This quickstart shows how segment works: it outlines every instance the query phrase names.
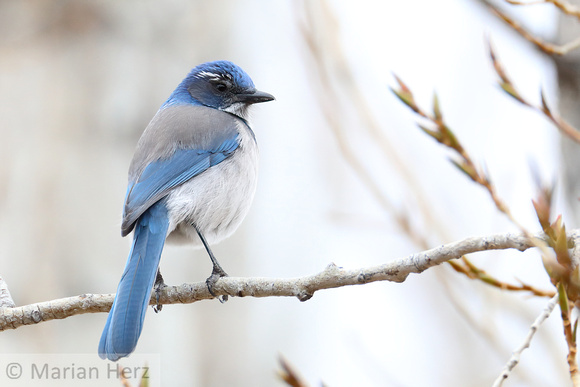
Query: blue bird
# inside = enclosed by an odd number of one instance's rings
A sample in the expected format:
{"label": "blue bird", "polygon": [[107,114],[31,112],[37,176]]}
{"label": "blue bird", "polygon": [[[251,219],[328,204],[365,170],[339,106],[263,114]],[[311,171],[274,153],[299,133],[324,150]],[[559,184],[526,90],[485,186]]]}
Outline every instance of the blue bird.
{"label": "blue bird", "polygon": [[122,277],[99,344],[99,357],[115,361],[132,353],[138,341],[154,284],[159,285],[162,281],[158,268],[165,241],[172,242],[188,242],[205,247],[213,264],[212,274],[206,282],[211,293],[213,284],[221,277],[227,275],[215,258],[209,244],[218,242],[231,235],[248,212],[256,187],[258,163],[258,150],[254,134],[247,121],[249,105],[274,100],[272,95],[256,90],[251,78],[238,66],[228,61],[216,61],[202,64],[194,68],[177,87],[155,115],[141,136],[129,169],[129,180],[124,207],[122,225],[122,237],[134,230],[133,243]]}

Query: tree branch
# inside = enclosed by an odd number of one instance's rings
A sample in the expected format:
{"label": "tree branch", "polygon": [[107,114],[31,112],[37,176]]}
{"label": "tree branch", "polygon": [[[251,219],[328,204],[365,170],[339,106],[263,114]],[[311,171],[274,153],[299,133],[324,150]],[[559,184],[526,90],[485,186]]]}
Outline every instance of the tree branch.
{"label": "tree branch", "polygon": [[532,324],[528,333],[522,344],[515,350],[501,373],[495,381],[492,387],[501,387],[503,383],[509,376],[511,372],[519,362],[521,355],[525,349],[528,349],[534,336],[540,326],[551,314],[553,310],[558,303],[558,295],[554,295],[550,300],[545,308]]}
{"label": "tree branch", "polygon": [[[316,291],[352,285],[359,285],[377,281],[403,282],[410,273],[420,273],[432,267],[467,254],[483,251],[508,249],[512,248],[522,251],[534,246],[533,242],[521,234],[506,233],[482,237],[472,237],[391,261],[381,265],[351,270],[344,269],[331,262],[322,272],[310,276],[288,279],[223,277],[216,282],[213,289],[217,296],[227,295],[234,297],[257,297],[290,296],[297,297],[301,302],[310,299]],[[0,307],[0,331],[38,323],[55,319],[61,319],[80,314],[104,312],[109,311],[115,294],[84,294],[79,296],[60,299],[18,307]],[[159,304],[185,304],[207,299],[213,299],[204,282],[165,287],[159,294]],[[571,245],[580,234],[580,230],[573,230],[568,234]],[[544,239],[546,234],[540,233],[533,238]],[[156,305],[154,293],[150,304]]]}
{"label": "tree branch", "polygon": [[0,308],[5,307],[14,307],[15,305],[14,301],[13,301],[7,285],[7,284],[4,279],[0,276]]}

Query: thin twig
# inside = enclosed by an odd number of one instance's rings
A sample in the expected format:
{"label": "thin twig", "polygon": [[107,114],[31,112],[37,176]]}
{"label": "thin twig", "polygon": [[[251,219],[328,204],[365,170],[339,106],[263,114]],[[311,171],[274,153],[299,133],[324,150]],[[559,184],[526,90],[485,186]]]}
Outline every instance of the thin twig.
{"label": "thin twig", "polygon": [[[391,261],[381,265],[351,270],[341,268],[331,263],[320,273],[304,277],[286,279],[223,277],[216,282],[213,289],[216,296],[227,295],[233,297],[267,297],[278,296],[297,297],[301,302],[310,299],[316,291],[352,285],[360,285],[377,281],[403,282],[412,273],[421,273],[429,268],[471,253],[490,250],[515,249],[522,251],[534,246],[529,238],[521,234],[506,233],[482,237],[472,237]],[[80,296],[72,297],[12,308],[0,308],[0,331],[38,323],[49,320],[66,318],[77,314],[106,312],[111,308],[114,294],[85,294]],[[159,297],[159,304],[170,304],[191,303],[202,300],[215,298],[209,292],[205,282],[191,284],[184,284],[180,286],[169,286],[163,289]],[[580,229],[569,232],[571,244],[574,235],[580,233]],[[539,240],[545,238],[545,234],[541,233],[533,237]],[[151,305],[158,304],[154,293],[151,299]]]}
{"label": "thin twig", "polygon": [[577,353],[576,336],[576,331],[578,320],[572,323],[571,318],[571,307],[566,290],[566,287],[562,281],[558,285],[558,294],[564,332],[568,347],[567,364],[568,362],[570,376],[574,387],[580,386],[580,374],[576,358]]}
{"label": "thin twig", "polygon": [[501,281],[490,275],[483,270],[474,265],[473,263],[464,256],[461,260],[448,262],[454,270],[465,275],[471,279],[476,279],[481,281],[488,285],[504,290],[522,292],[529,292],[534,295],[540,297],[553,297],[556,291],[546,291],[520,281],[520,285],[516,285]]}
{"label": "thin twig", "polygon": [[[575,39],[574,40],[562,45],[557,45],[547,42],[546,42],[532,34],[518,22],[516,21],[501,10],[488,0],[481,0],[493,13],[507,24],[524,38],[533,44],[546,54],[562,56],[580,47],[580,37]],[[556,5],[557,3],[564,7],[563,2],[549,1]],[[576,16],[574,12],[570,15]]]}
{"label": "thin twig", "polygon": [[572,4],[567,1],[559,0],[539,0],[531,1],[509,0],[504,0],[508,3],[512,5],[516,5],[525,6],[543,4],[552,4],[565,14],[575,17],[580,19],[580,8]]}
{"label": "thin twig", "polygon": [[546,2],[551,3],[561,10],[563,12],[568,15],[573,16],[579,19],[580,19],[580,8],[574,5],[567,1],[559,0],[546,0]]}
{"label": "thin twig", "polygon": [[278,371],[278,375],[288,386],[293,387],[308,387],[308,385],[292,366],[288,362],[288,361],[281,356],[279,358],[279,362],[282,369]]}
{"label": "thin twig", "polygon": [[506,2],[512,5],[525,6],[541,4],[546,4],[546,0],[525,1],[514,0],[503,0]]}
{"label": "thin twig", "polygon": [[574,141],[580,144],[580,131],[553,112],[549,107],[544,94],[543,90],[540,90],[541,106],[534,105],[521,95],[505,71],[493,47],[490,42],[489,47],[489,51],[493,66],[500,80],[499,84],[503,91],[522,104],[536,111],[543,115],[549,120],[565,135]]}
{"label": "thin twig", "polygon": [[512,370],[516,367],[520,360],[523,351],[529,347],[533,338],[540,326],[550,315],[558,302],[558,295],[554,295],[550,300],[540,315],[539,315],[531,326],[529,331],[526,337],[522,343],[512,354],[512,355],[506,364],[502,372],[494,382],[493,387],[500,387],[509,376]]}

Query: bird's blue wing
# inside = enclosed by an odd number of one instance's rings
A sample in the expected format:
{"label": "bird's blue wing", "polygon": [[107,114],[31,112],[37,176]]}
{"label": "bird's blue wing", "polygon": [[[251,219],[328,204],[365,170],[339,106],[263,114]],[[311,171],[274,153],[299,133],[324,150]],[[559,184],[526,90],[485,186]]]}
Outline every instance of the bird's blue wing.
{"label": "bird's blue wing", "polygon": [[167,195],[171,189],[187,181],[211,167],[216,165],[228,158],[239,147],[238,134],[236,133],[225,139],[217,146],[212,149],[178,149],[168,157],[154,161],[147,165],[135,182],[130,182],[126,196],[123,218],[123,235],[129,234],[135,222],[144,211],[160,199]]}

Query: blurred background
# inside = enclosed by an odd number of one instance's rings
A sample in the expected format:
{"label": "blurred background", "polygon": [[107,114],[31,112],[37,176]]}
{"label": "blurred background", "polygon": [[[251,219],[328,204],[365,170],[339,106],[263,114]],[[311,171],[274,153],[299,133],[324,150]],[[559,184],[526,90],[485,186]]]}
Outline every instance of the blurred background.
{"label": "blurred background", "polygon": [[[533,164],[545,182],[556,182],[557,211],[570,229],[577,226],[576,145],[571,147],[544,118],[501,93],[489,58],[486,39],[490,39],[521,94],[538,104],[540,86],[554,108],[560,97],[558,80],[572,86],[560,69],[575,69],[574,54],[557,63],[539,52],[476,0],[355,1],[220,1],[1,0],[0,11],[0,275],[6,279],[17,306],[87,293],[114,293],[130,248],[130,238],[120,238],[120,223],[129,163],[139,136],[162,103],[193,66],[209,60],[226,59],[237,63],[251,76],[258,89],[272,93],[278,100],[254,108],[252,124],[260,147],[260,180],[251,212],[235,235],[213,249],[229,275],[249,277],[296,277],[317,273],[331,262],[346,268],[372,266],[465,237],[519,231],[497,211],[486,193],[453,167],[447,151],[417,129],[415,116],[390,91],[396,74],[408,84],[423,107],[429,110],[435,90],[447,121],[475,160],[484,165],[517,219],[532,231],[539,230],[531,202],[537,192],[529,165]],[[291,298],[233,298],[223,305],[216,301],[165,306],[159,315],[149,311],[136,353],[160,355],[163,385],[220,386],[281,386],[278,358],[282,356],[313,386],[490,386],[548,300],[500,291],[464,277],[445,265],[411,276],[402,284],[384,282],[317,292],[307,303]],[[76,316],[0,333],[0,353],[64,353],[95,354],[106,313]],[[543,326],[505,386],[567,385],[566,347],[557,310]],[[537,252],[508,251],[474,254],[472,261],[498,278],[516,284],[518,279],[545,289],[552,288]],[[212,269],[205,251],[167,245],[160,264],[167,284],[204,281]],[[550,6],[502,8],[538,36],[556,41],[572,31]],[[570,115],[575,112],[576,90],[568,91]]]}

